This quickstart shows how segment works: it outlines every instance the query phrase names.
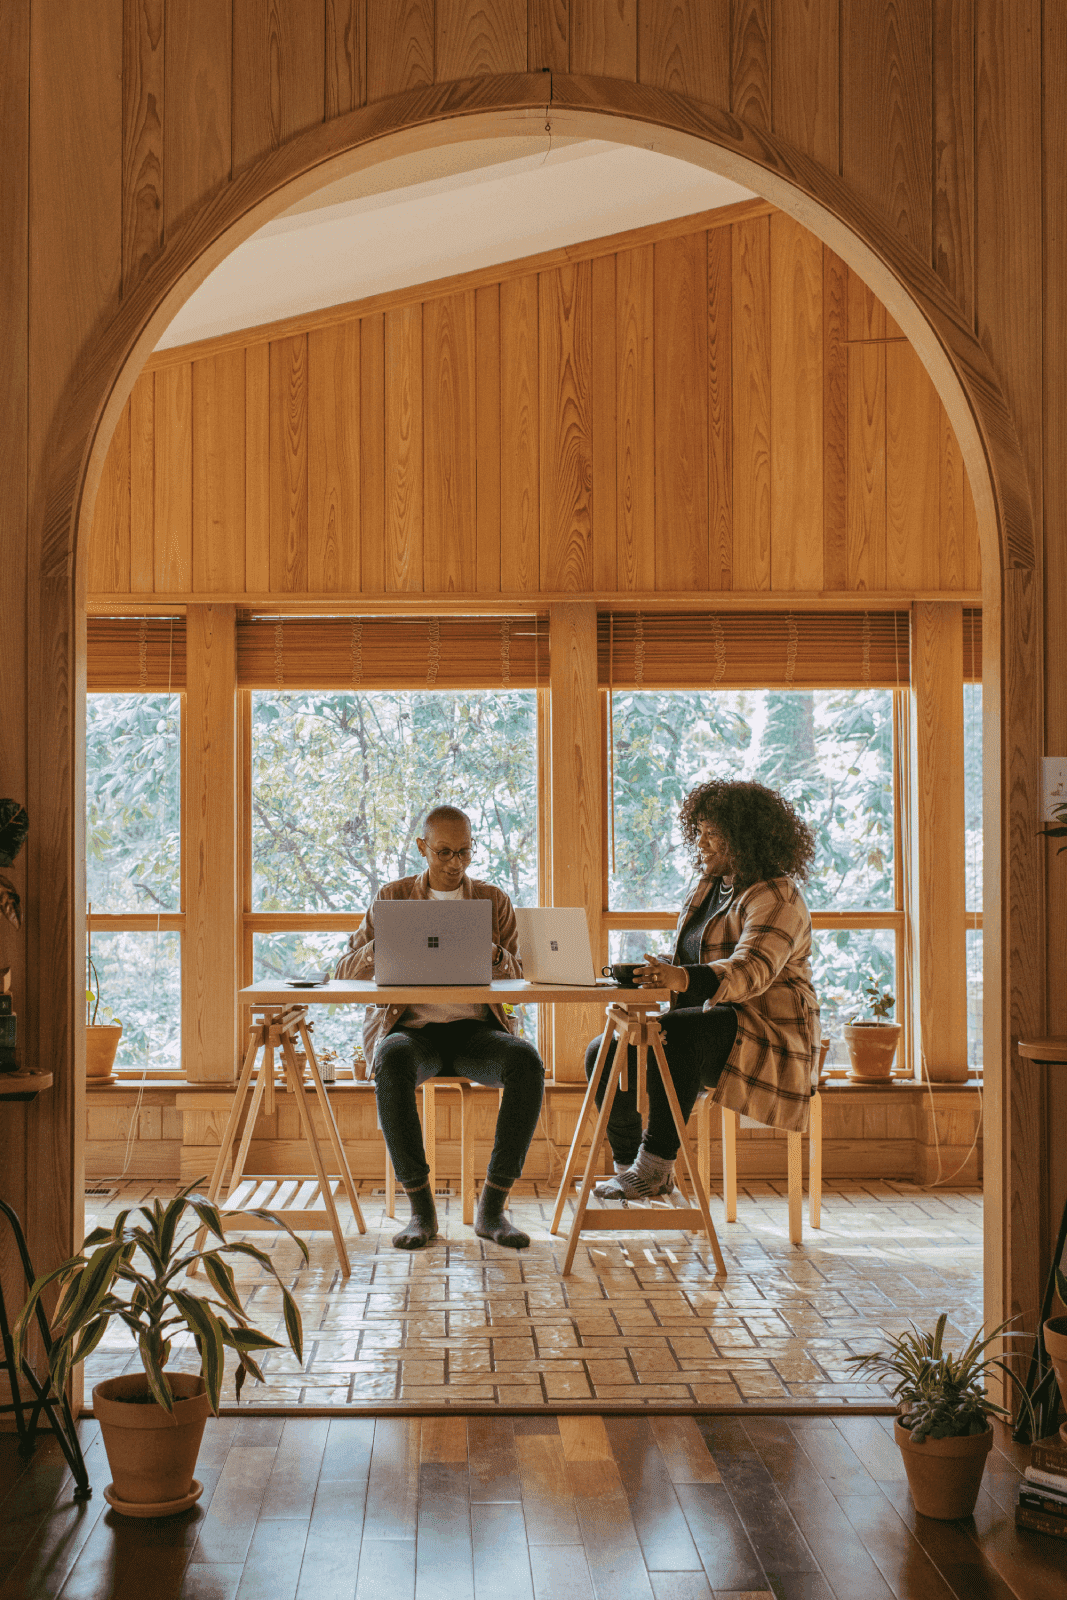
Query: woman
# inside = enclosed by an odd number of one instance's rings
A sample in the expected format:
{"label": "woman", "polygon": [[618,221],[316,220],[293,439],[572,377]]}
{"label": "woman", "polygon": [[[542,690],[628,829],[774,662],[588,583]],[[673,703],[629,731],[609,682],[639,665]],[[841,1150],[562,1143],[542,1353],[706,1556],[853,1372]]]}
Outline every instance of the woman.
{"label": "woman", "polygon": [[[694,851],[701,880],[680,914],[672,961],[649,954],[634,976],[641,986],[671,989],[670,1010],[659,1018],[666,1055],[683,1118],[687,1120],[702,1088],[714,1089],[714,1100],[759,1122],[796,1132],[807,1128],[812,1078],[820,1045],[819,1010],[810,975],[811,921],[799,886],[810,871],[815,849],[813,832],[784,797],[756,782],[713,780],[696,786],[679,812],[684,839]],[[679,1140],[653,1055],[647,1056],[648,1126],[643,1132],[636,1102],[636,1051],[631,1045],[628,1090],[616,1092],[608,1125],[616,1176],[596,1189],[604,1199],[637,1199],[670,1192]],[[586,1077],[592,1076],[600,1041],[591,1041],[585,1059]],[[595,1098],[602,1103],[607,1063]]]}

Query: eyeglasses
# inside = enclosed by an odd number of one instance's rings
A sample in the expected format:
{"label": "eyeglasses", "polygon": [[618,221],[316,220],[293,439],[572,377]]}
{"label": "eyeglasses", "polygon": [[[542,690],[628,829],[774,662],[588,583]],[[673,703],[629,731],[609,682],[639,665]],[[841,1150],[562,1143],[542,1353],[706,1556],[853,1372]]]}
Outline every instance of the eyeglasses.
{"label": "eyeglasses", "polygon": [[472,857],[472,847],[457,850],[453,850],[447,847],[436,849],[430,848],[430,853],[442,864],[446,864],[454,859],[464,864],[469,863]]}

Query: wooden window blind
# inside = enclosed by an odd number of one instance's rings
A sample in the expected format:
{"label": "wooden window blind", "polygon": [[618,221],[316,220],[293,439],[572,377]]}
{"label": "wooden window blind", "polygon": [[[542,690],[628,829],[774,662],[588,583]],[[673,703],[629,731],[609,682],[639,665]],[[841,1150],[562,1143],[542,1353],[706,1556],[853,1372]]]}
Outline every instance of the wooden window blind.
{"label": "wooden window blind", "polygon": [[186,626],[184,617],[165,618],[105,617],[90,616],[87,625],[87,688],[89,692],[110,693],[185,691],[186,686]]}
{"label": "wooden window blind", "polygon": [[603,613],[598,618],[598,683],[621,688],[895,688],[909,685],[909,614],[905,611],[851,612],[726,612]]}
{"label": "wooden window blind", "polygon": [[982,612],[980,608],[965,607],[963,611],[963,641],[964,659],[963,674],[965,682],[981,683],[982,677]]}
{"label": "wooden window blind", "polygon": [[535,617],[289,618],[259,616],[237,622],[237,682],[243,688],[363,690],[380,689],[474,689],[547,687],[549,658],[548,619]]}

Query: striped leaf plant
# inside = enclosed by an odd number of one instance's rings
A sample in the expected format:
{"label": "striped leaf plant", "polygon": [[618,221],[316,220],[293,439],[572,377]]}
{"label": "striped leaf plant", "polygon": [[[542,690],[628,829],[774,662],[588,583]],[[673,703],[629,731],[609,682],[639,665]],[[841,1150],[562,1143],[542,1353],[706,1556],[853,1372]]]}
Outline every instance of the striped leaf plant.
{"label": "striped leaf plant", "polygon": [[[14,1327],[15,1362],[21,1360],[38,1299],[51,1284],[59,1284],[59,1298],[51,1323],[52,1341],[49,1364],[54,1393],[62,1395],[72,1368],[86,1359],[100,1342],[112,1318],[117,1316],[135,1336],[151,1394],[170,1413],[174,1397],[165,1371],[175,1335],[186,1330],[194,1337],[212,1413],[217,1415],[227,1349],[236,1357],[235,1383],[238,1400],[246,1377],[264,1381],[256,1354],[284,1344],[250,1325],[226,1254],[250,1257],[271,1273],[281,1287],[286,1338],[298,1361],[302,1360],[302,1324],[299,1309],[268,1254],[245,1240],[226,1240],[218,1208],[198,1191],[207,1180],[199,1179],[182,1189],[172,1200],[121,1211],[110,1228],[99,1227],[87,1236],[82,1251],[36,1281]],[[289,1232],[307,1262],[308,1247],[279,1216],[265,1209],[248,1213]],[[202,1265],[210,1293],[193,1293],[185,1274],[195,1265]],[[211,1236],[199,1250],[193,1241],[202,1226]]]}

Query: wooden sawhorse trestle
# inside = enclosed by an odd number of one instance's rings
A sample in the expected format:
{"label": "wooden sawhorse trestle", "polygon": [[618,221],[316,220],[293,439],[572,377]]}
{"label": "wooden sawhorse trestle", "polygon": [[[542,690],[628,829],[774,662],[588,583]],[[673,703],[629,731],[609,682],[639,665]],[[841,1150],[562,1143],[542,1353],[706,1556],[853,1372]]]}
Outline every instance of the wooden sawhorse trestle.
{"label": "wooden sawhorse trestle", "polygon": [[[613,1039],[618,1040],[596,1123],[568,1241],[562,1275],[570,1274],[580,1232],[592,1230],[693,1230],[705,1233],[714,1256],[718,1276],[727,1273],[704,1189],[690,1147],[668,1064],[657,1018],[649,1013],[658,1010],[659,1002],[629,997],[624,1002],[607,1006],[605,1031],[576,1125],[563,1175],[550,1231],[556,1235],[571,1186],[587,1117],[595,1102],[595,1090]],[[643,1118],[647,1112],[646,1076],[648,1051],[651,1046],[679,1137],[681,1157],[696,1204],[676,1203],[673,1195],[660,1202],[609,1204],[591,1200],[599,1157],[606,1135],[608,1121],[617,1088],[626,1086],[629,1043],[636,1046],[637,1102]]]}
{"label": "wooden sawhorse trestle", "polygon": [[[255,1007],[243,1066],[208,1189],[208,1198],[218,1205],[225,1227],[238,1231],[268,1230],[273,1225],[248,1211],[265,1207],[281,1217],[295,1230],[330,1227],[343,1277],[350,1277],[350,1264],[335,1201],[343,1186],[361,1235],[367,1231],[331,1105],[320,1074],[303,1005]],[[261,1108],[268,1117],[275,1111],[275,1052],[280,1054],[285,1084],[293,1096],[314,1170],[313,1175],[282,1174],[266,1178],[246,1179],[244,1173],[254,1126]],[[305,1070],[322,1116],[332,1156],[331,1170],[339,1175],[337,1181],[328,1177],[307,1097]],[[233,1145],[240,1138],[225,1199],[219,1200]],[[302,1068],[295,1055],[297,1038],[306,1055],[306,1068]],[[199,1230],[196,1248],[202,1248],[207,1229]]]}

